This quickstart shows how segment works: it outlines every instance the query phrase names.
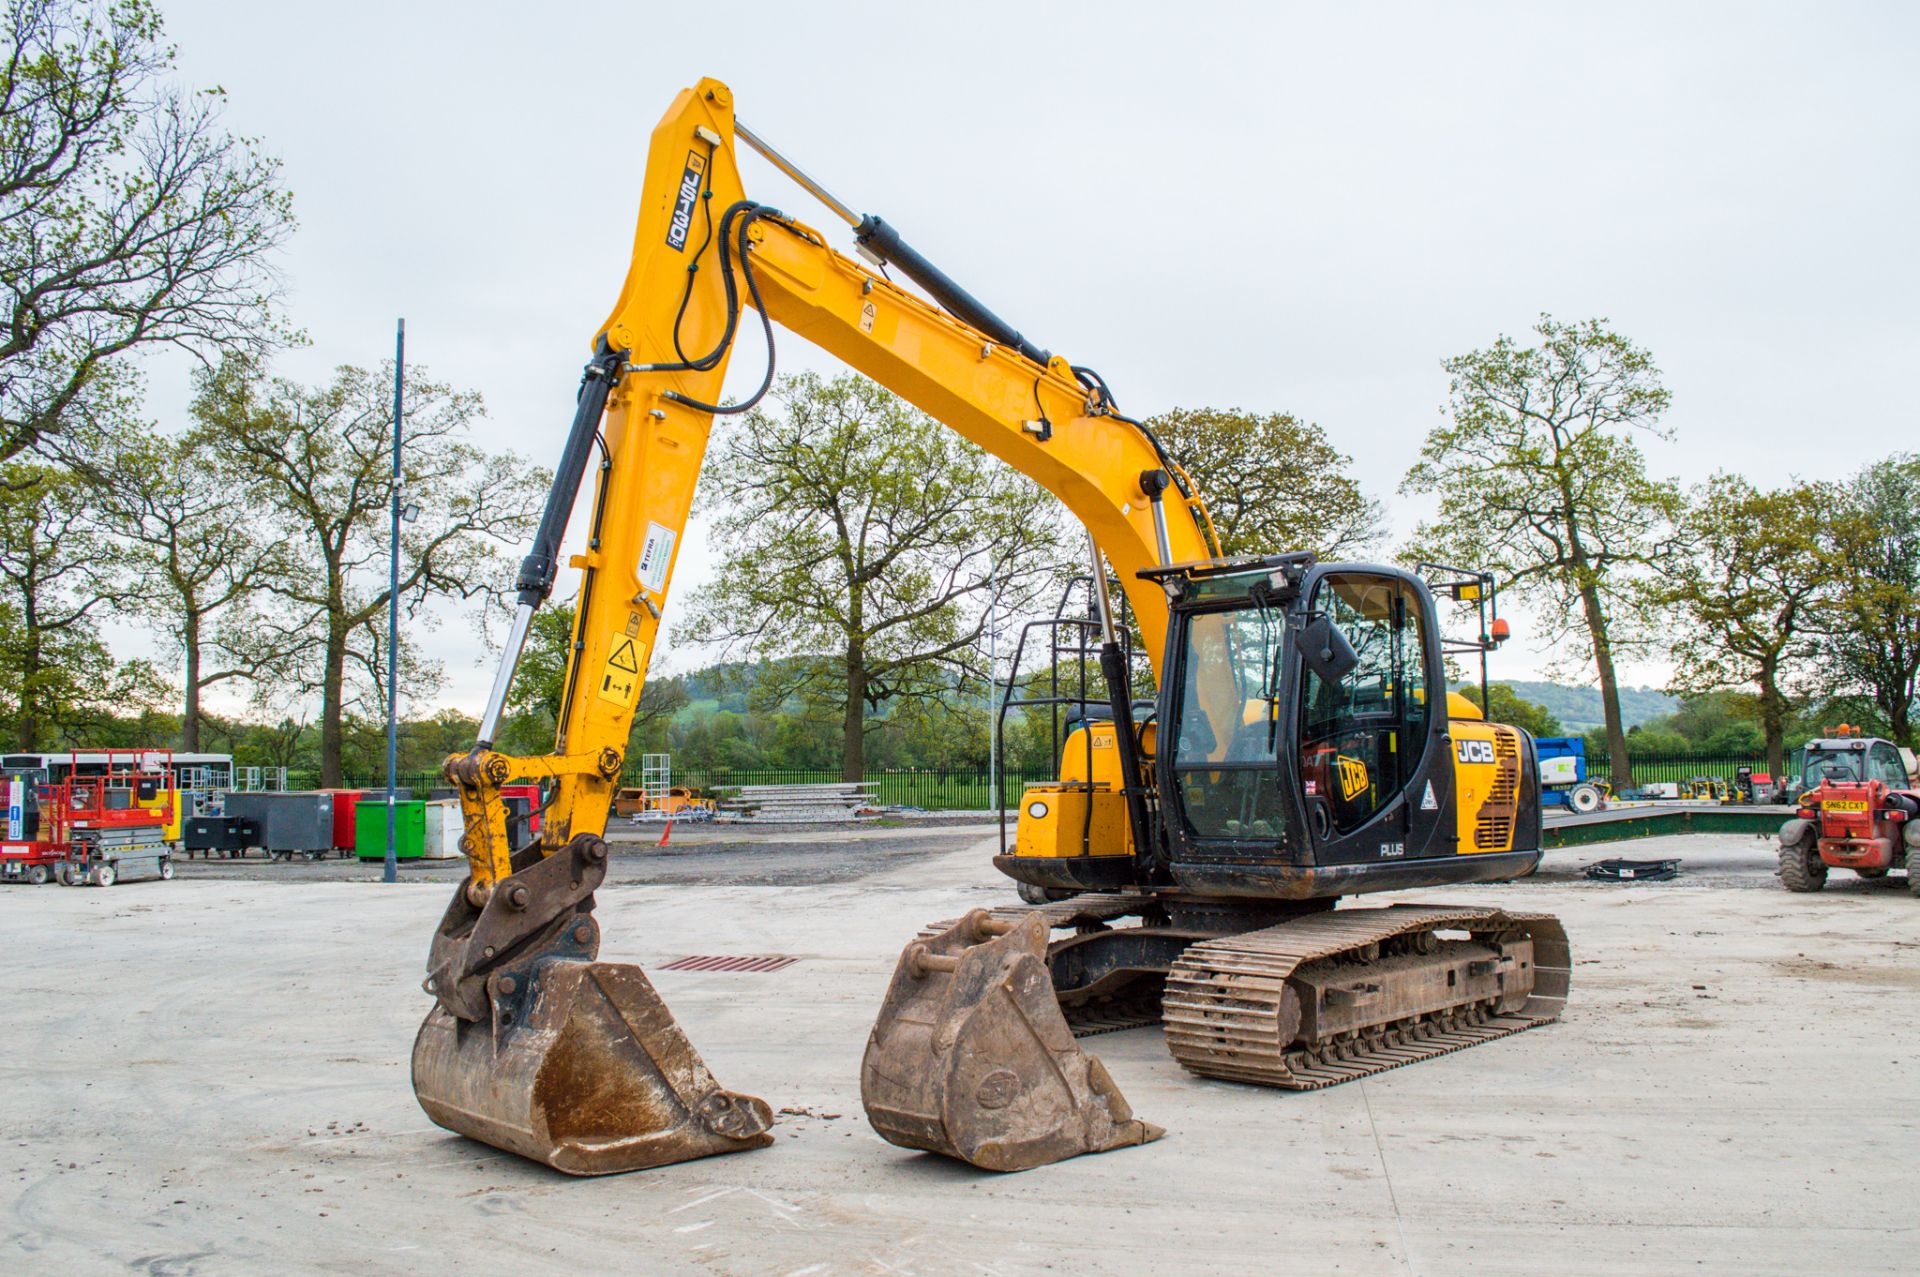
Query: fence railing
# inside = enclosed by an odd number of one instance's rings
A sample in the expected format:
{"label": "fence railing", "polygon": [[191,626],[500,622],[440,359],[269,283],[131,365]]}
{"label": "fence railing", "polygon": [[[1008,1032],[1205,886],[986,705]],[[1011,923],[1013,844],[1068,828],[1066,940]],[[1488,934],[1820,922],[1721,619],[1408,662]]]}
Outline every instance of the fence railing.
{"label": "fence railing", "polygon": [[[1766,772],[1766,759],[1739,755],[1704,755],[1700,752],[1686,755],[1629,755],[1625,765],[1632,770],[1635,785],[1650,785],[1661,782],[1683,782],[1699,776],[1715,776],[1721,780],[1731,780],[1742,766],[1751,766],[1755,772]],[[1586,773],[1597,780],[1605,780],[1614,774],[1609,754],[1591,753],[1586,758]]]}
{"label": "fence railing", "polygon": [[[918,770],[869,771],[860,784],[883,805],[938,810],[986,810],[994,807],[992,779],[985,771]],[[674,771],[673,782],[713,790],[758,785],[841,783],[839,769],[691,769]],[[1046,774],[1011,771],[1000,773],[1001,792],[1009,808],[1016,805],[1027,782],[1053,778],[1051,772]]]}
{"label": "fence railing", "polygon": [[[924,770],[871,770],[861,783],[882,805],[938,810],[988,810],[994,807],[991,779],[985,771],[928,769]],[[1630,761],[1634,785],[1685,781],[1698,776],[1732,779],[1741,765],[1763,774],[1768,770],[1764,757],[1718,753],[1680,753],[1639,756]],[[707,790],[725,790],[757,785],[840,783],[842,777],[838,768],[675,768],[671,782]],[[1003,800],[1010,810],[1015,808],[1026,783],[1052,779],[1054,772],[1005,771],[1000,776]],[[419,799],[446,786],[438,772],[402,773],[396,782]],[[385,790],[384,772],[376,776],[348,775],[347,786],[374,791]],[[288,783],[290,789],[317,787],[318,772],[289,772]],[[1608,768],[1605,756],[1589,757],[1589,770],[1597,779],[1606,776]],[[637,755],[621,785],[639,786]]]}
{"label": "fence railing", "polygon": [[[938,810],[988,810],[994,808],[992,782],[986,771],[932,770],[869,771],[861,785],[883,805]],[[671,783],[707,790],[726,790],[759,785],[841,783],[842,777],[838,768],[753,768],[749,769],[675,768]],[[1051,779],[1053,773],[1009,771],[1000,773],[1002,794],[1009,810],[1016,806],[1027,782]],[[400,773],[396,784],[419,799],[446,788],[446,781],[436,773]],[[387,783],[383,772],[376,776],[347,775],[346,787],[382,793]],[[289,773],[289,789],[317,788],[318,772]],[[639,787],[638,760],[622,779],[621,785]]]}

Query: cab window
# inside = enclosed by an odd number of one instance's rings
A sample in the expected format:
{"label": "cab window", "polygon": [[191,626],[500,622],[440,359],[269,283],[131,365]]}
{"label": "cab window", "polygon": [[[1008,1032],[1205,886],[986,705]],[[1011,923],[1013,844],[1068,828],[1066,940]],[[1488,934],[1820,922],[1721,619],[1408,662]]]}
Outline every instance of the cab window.
{"label": "cab window", "polygon": [[1280,839],[1284,826],[1274,765],[1277,726],[1269,672],[1284,641],[1285,617],[1278,609],[1247,608],[1195,614],[1188,617],[1174,757],[1175,774],[1188,827],[1197,835],[1267,841]]}
{"label": "cab window", "polygon": [[1802,785],[1808,790],[1817,789],[1824,781],[1856,782],[1865,778],[1862,773],[1863,756],[1860,751],[1834,750],[1808,750]]}
{"label": "cab window", "polygon": [[1403,790],[1417,769],[1426,744],[1430,705],[1427,675],[1425,621],[1415,588],[1397,579],[1347,572],[1324,578],[1311,603],[1345,633],[1359,660],[1338,682],[1328,682],[1303,668],[1298,729],[1304,797],[1318,835],[1343,834],[1356,830]]}
{"label": "cab window", "polygon": [[1883,741],[1872,746],[1869,766],[1871,778],[1879,780],[1891,787],[1898,789],[1906,789],[1908,782],[1905,766],[1895,748]]}

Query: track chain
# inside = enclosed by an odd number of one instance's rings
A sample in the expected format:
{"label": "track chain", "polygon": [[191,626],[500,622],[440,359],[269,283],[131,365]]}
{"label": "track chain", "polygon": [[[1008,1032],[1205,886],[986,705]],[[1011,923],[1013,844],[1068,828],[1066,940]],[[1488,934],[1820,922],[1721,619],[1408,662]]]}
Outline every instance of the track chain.
{"label": "track chain", "polygon": [[[1295,1090],[1317,1089],[1448,1053],[1553,1021],[1565,1003],[1570,962],[1563,929],[1551,915],[1483,909],[1401,905],[1341,910],[1190,946],[1172,968],[1162,1006],[1168,1048],[1185,1069],[1206,1076]],[[1535,947],[1535,991],[1518,1011],[1501,1014],[1484,1004],[1378,1025],[1335,1042],[1297,1046],[1282,1037],[1292,1030],[1281,1025],[1282,996],[1288,978],[1304,963],[1329,958],[1421,930],[1461,930],[1485,935],[1518,930],[1532,935]]]}
{"label": "track chain", "polygon": [[[1266,928],[1196,942],[1177,960],[1164,985],[1132,996],[1061,1008],[1076,1038],[1163,1023],[1169,1052],[1189,1071],[1206,1076],[1294,1090],[1317,1089],[1443,1055],[1557,1020],[1568,993],[1571,960],[1563,928],[1553,915],[1496,909],[1405,905],[1341,909],[1294,919]],[[1534,943],[1535,989],[1521,1009],[1502,1014],[1486,1003],[1374,1026],[1357,1035],[1305,1048],[1278,1040],[1280,996],[1289,976],[1304,963],[1330,958],[1421,930],[1453,930],[1492,935],[1515,930],[1530,934]],[[1038,912],[1057,930],[1095,926],[1160,907],[1151,894],[1087,893],[1047,905],[998,907],[989,911],[996,919],[1017,920]],[[952,928],[957,919],[926,926],[923,939]]]}

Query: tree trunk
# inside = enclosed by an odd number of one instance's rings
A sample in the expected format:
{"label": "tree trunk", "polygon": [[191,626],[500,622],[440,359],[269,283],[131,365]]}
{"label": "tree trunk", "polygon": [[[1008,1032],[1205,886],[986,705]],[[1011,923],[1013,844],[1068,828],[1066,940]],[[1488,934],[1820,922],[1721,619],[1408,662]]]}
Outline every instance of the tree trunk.
{"label": "tree trunk", "polygon": [[1914,702],[1915,680],[1906,662],[1895,656],[1896,668],[1888,671],[1890,676],[1883,680],[1883,685],[1875,689],[1875,698],[1885,715],[1891,739],[1900,745],[1911,748],[1916,745],[1912,725],[1912,710]]}
{"label": "tree trunk", "polygon": [[854,782],[864,781],[864,715],[867,681],[863,645],[857,642],[849,645],[846,655],[846,702],[843,726],[843,781]]}
{"label": "tree trunk", "polygon": [[200,748],[200,705],[201,683],[200,619],[197,613],[189,611],[184,618],[182,633],[185,662],[185,693],[180,731],[180,746],[183,752],[198,752]]}
{"label": "tree trunk", "polygon": [[1580,584],[1580,596],[1593,650],[1603,703],[1603,710],[1609,753],[1611,783],[1618,789],[1632,786],[1631,771],[1606,616],[1596,586],[1589,582]]}
{"label": "tree trunk", "polygon": [[25,635],[22,658],[20,703],[16,727],[16,748],[24,752],[34,751],[38,744],[41,689],[39,675],[42,671],[41,639],[34,607],[30,599],[24,611]]}
{"label": "tree trunk", "polygon": [[335,620],[329,625],[322,690],[321,788],[339,788],[344,786],[342,762],[343,746],[342,708],[347,641],[347,631]]}
{"label": "tree trunk", "polygon": [[1784,730],[1786,716],[1784,699],[1777,684],[1777,666],[1771,661],[1762,663],[1758,684],[1763,733],[1769,773],[1777,779],[1785,772]]}

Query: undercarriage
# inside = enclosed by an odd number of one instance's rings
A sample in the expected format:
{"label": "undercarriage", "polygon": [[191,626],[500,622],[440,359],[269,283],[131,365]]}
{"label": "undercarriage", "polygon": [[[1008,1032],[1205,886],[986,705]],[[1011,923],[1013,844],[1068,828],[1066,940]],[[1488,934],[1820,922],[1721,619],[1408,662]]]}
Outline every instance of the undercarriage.
{"label": "undercarriage", "polygon": [[1028,908],[985,910],[927,928],[903,957],[869,1043],[863,1069],[863,1096],[876,1129],[893,1143],[935,1151],[994,1169],[1016,1169],[1157,1138],[1160,1129],[1136,1118],[1098,1060],[1079,1051],[1072,1039],[1160,1022],[1173,1057],[1197,1075],[1294,1090],[1317,1089],[1488,1041],[1556,1020],[1567,996],[1571,961],[1563,929],[1552,916],[1487,908],[1419,905],[1334,909],[1325,901],[1296,905],[1197,898],[1176,893],[1107,893]]}

